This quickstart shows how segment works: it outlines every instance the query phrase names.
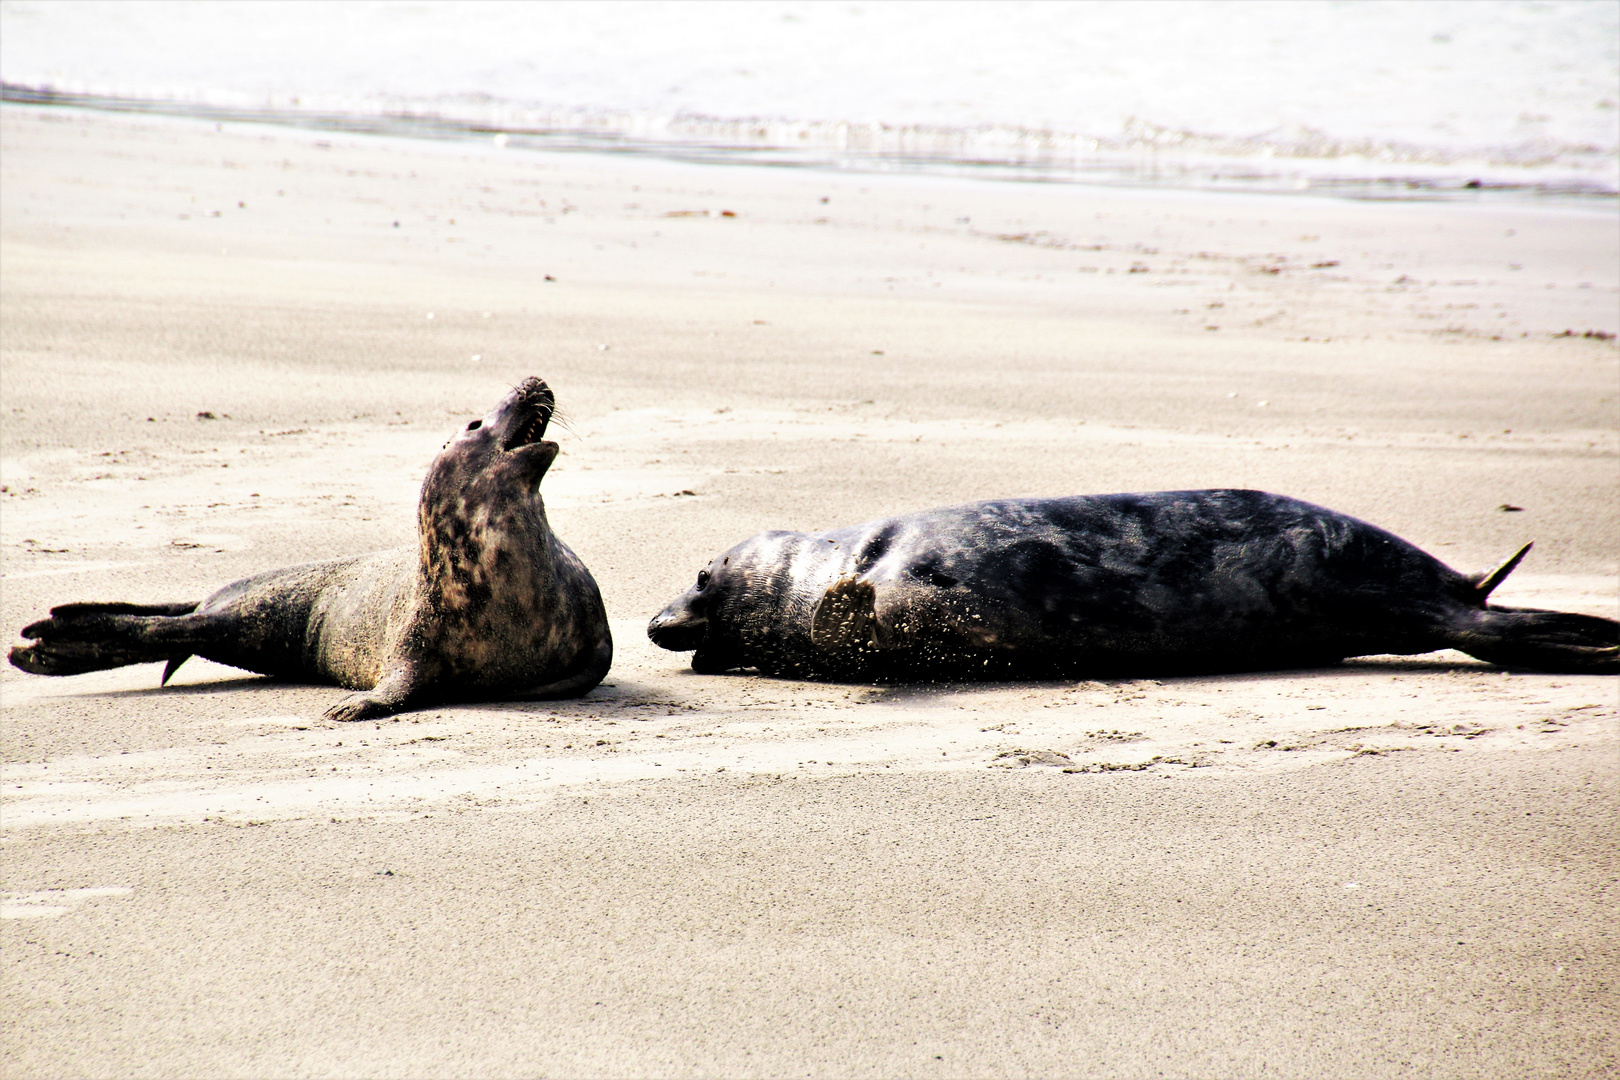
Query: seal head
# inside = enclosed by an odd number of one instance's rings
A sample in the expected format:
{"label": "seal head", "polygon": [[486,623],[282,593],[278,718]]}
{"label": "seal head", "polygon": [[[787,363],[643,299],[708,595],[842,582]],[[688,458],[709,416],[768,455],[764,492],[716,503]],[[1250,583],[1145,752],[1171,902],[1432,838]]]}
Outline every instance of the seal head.
{"label": "seal head", "polygon": [[773,530],[751,538],[722,553],[699,572],[693,585],[673,600],[649,623],[648,634],[653,643],[673,651],[693,650],[692,670],[702,673],[715,673],[746,666],[811,675],[806,658],[822,669],[832,659],[814,646],[810,634],[816,605],[847,564],[850,549],[829,534],[811,535]]}
{"label": "seal head", "polygon": [[[691,667],[697,673],[719,673],[740,665],[740,654],[735,642],[729,640],[725,630],[732,624],[724,617],[727,596],[735,593],[727,572],[729,553],[700,570],[692,587],[669,603],[649,624],[648,633],[654,644],[671,651],[693,651]],[[716,610],[718,616],[711,621],[710,610]]]}

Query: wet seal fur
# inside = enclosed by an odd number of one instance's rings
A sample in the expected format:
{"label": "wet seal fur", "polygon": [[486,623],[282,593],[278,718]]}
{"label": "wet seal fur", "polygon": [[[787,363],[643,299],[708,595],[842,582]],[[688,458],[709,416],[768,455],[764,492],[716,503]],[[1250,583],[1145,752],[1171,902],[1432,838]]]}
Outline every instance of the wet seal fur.
{"label": "wet seal fur", "polygon": [[1620,673],[1620,622],[1590,615],[1488,606],[1487,598],[1530,548],[1523,548],[1493,573],[1465,577],[1392,533],[1357,519],[1284,496],[1249,490],[1203,490],[988,501],[899,516],[821,533],[767,532],[745,541],[713,560],[648,626],[653,643],[673,651],[694,650],[692,670],[705,674],[749,667],[769,675],[854,681],[1193,674],[1312,667],[1366,654],[1416,654],[1450,647],[1501,666],[1555,672]]}
{"label": "wet seal fur", "polygon": [[291,680],[330,682],[356,690],[325,711],[329,720],[366,720],[442,701],[571,697],[586,693],[603,679],[613,658],[609,626],[597,584],[585,566],[550,530],[538,487],[560,448],[542,438],[554,410],[554,395],[542,380],[529,378],[445,445],[428,470],[418,502],[418,545],[279,569],[229,584],[198,604],[79,603],[60,606],[21,632],[32,644],[12,648],[9,661],[26,672],[68,675],[144,662],[165,660],[164,684],[190,655]]}

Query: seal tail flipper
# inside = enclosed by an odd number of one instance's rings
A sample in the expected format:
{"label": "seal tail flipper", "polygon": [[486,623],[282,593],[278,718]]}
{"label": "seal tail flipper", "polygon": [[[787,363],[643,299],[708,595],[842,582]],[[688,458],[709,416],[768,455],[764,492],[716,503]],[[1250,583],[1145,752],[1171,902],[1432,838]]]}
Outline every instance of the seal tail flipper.
{"label": "seal tail flipper", "polygon": [[1519,564],[1533,547],[1533,541],[1523,545],[1520,549],[1492,571],[1472,576],[1470,580],[1477,600],[1482,606],[1490,595]]}
{"label": "seal tail flipper", "polygon": [[1561,673],[1620,674],[1620,622],[1603,617],[1574,613],[1503,607],[1472,612],[1467,625],[1453,632],[1449,645],[1475,657],[1503,667]]}
{"label": "seal tail flipper", "polygon": [[170,662],[163,681],[194,651],[195,621],[190,615],[199,603],[153,605],[78,603],[53,607],[50,617],[24,627],[20,635],[31,640],[29,645],[13,647],[9,653],[10,663],[26,672],[48,675],[70,675],[160,660]]}

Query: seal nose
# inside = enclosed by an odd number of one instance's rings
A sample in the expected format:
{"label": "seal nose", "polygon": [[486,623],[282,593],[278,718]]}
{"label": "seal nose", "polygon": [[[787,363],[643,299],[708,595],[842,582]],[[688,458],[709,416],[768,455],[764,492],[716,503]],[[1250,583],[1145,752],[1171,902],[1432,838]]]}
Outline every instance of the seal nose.
{"label": "seal nose", "polygon": [[650,621],[647,630],[650,640],[659,647],[672,651],[685,651],[697,649],[702,642],[707,627],[707,619],[696,611],[685,596],[672,603]]}

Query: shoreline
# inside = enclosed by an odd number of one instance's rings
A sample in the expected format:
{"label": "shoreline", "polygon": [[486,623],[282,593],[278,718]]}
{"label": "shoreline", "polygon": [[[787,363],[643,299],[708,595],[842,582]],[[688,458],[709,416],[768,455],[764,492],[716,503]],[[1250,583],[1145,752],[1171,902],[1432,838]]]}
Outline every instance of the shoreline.
{"label": "shoreline", "polygon": [[1481,203],[1518,202],[1605,210],[1620,198],[1620,187],[1599,178],[1577,176],[1565,168],[1504,165],[1459,155],[1455,160],[1401,162],[1398,168],[1351,153],[1328,157],[1232,153],[1217,146],[1189,152],[1178,146],[1103,146],[1096,140],[1039,130],[998,127],[969,131],[909,125],[857,133],[857,141],[890,145],[880,148],[850,147],[846,124],[804,123],[754,118],[724,119],[699,116],[662,118],[663,138],[633,134],[648,125],[640,118],[609,113],[568,124],[562,117],[536,127],[533,118],[466,118],[406,106],[357,112],[247,106],[82,92],[0,83],[0,103],[168,118],[209,123],[258,124],[297,130],[463,144],[490,140],[496,147],[553,153],[613,154],[701,165],[746,165],[867,175],[908,176],[1236,194],[1315,196],[1365,201]]}

